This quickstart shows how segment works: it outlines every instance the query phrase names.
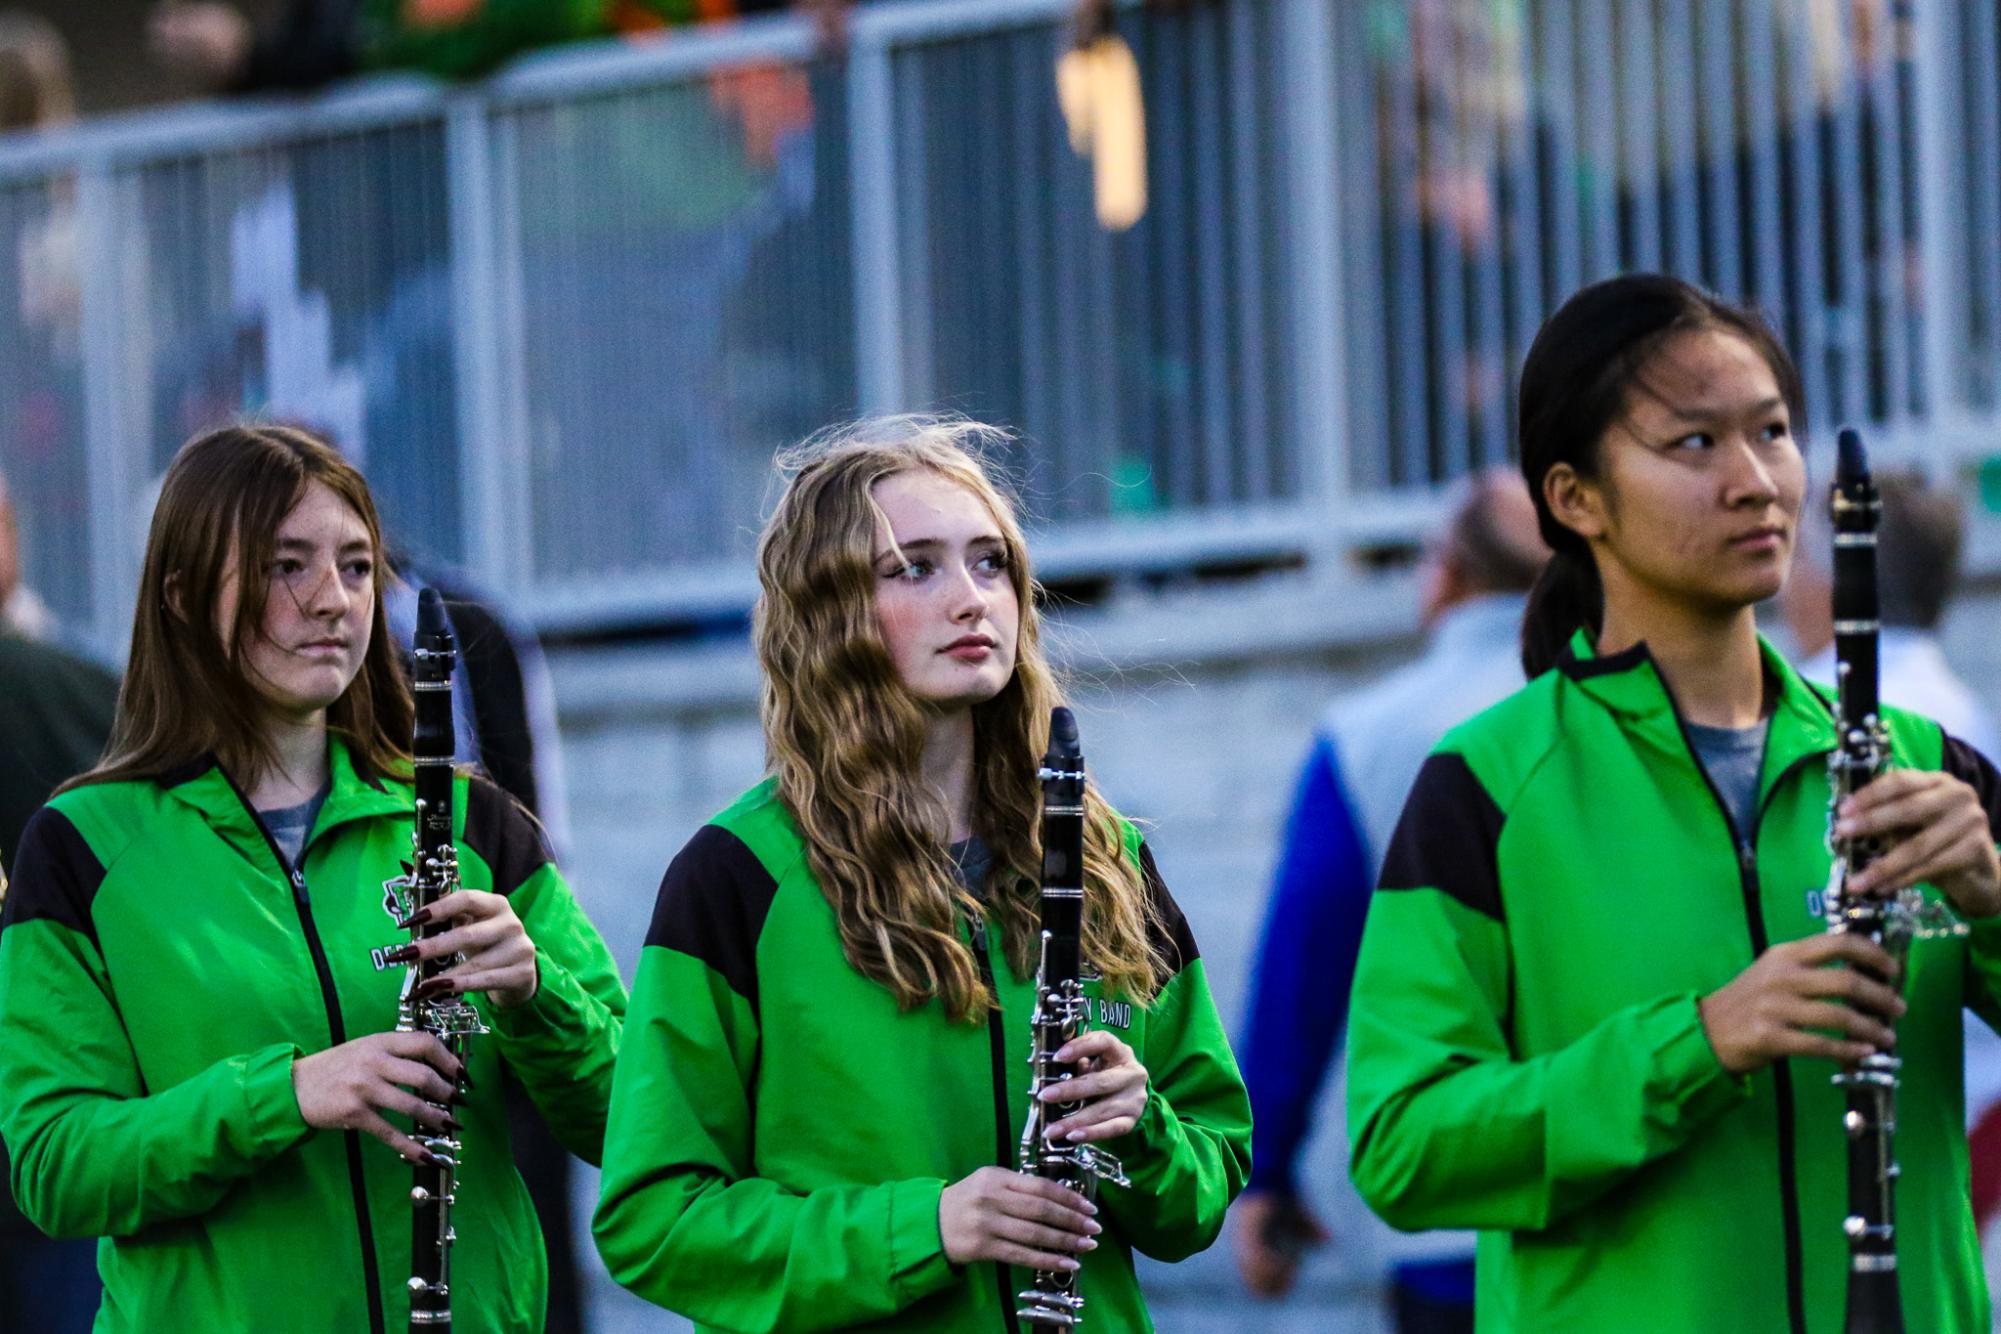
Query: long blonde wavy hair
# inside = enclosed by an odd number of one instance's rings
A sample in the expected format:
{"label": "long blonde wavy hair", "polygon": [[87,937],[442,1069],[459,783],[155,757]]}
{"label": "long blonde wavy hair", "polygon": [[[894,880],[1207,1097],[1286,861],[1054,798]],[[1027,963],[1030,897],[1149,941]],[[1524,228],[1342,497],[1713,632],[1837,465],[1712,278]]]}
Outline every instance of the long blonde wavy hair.
{"label": "long blonde wavy hair", "polygon": [[[937,997],[955,1020],[979,1020],[995,1002],[957,928],[958,917],[989,919],[1017,976],[1033,975],[1039,938],[1040,790],[1035,773],[1061,693],[1040,645],[1035,585],[1014,507],[991,480],[981,455],[1009,438],[997,428],[955,417],[904,416],[872,420],[824,432],[777,458],[786,487],[760,538],[754,638],[763,674],[762,723],[778,794],[800,827],[812,871],[835,909],[846,958],[860,973],[890,989],[906,1010]],[[983,900],[959,885],[946,845],[950,822],[942,801],[920,781],[928,709],[903,687],[877,625],[873,558],[888,524],[871,491],[877,482],[924,468],[964,487],[985,505],[1002,534],[1020,616],[1014,673],[998,696],[973,708],[974,762],[973,829],[992,854]],[[1112,809],[1093,789],[1086,798],[1084,951],[1111,991],[1143,1005],[1151,1000],[1167,972],[1152,905]]]}

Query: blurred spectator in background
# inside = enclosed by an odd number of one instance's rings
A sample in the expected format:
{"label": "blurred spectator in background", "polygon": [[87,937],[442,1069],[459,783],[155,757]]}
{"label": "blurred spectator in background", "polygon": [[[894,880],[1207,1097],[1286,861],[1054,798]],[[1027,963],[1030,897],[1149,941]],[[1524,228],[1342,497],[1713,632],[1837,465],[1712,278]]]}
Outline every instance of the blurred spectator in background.
{"label": "blurred spectator in background", "polygon": [[41,16],[17,10],[0,11],[0,130],[43,128],[74,120],[76,109],[68,47],[55,27]]}
{"label": "blurred spectator in background", "polygon": [[474,78],[529,50],[607,32],[603,0],[292,0],[273,25],[260,33],[242,11],[225,0],[165,0],[154,9],[147,37],[155,59],[212,90],[313,89],[369,69],[415,69],[448,78]]}
{"label": "blurred spectator in background", "polygon": [[[313,89],[366,70],[407,69],[455,79],[479,77],[527,51],[582,39],[648,31],[787,7],[788,0],[291,0],[274,24],[260,32],[240,9],[225,0],[164,0],[153,9],[147,38],[155,59],[210,90]],[[847,0],[789,0],[818,23],[826,41],[838,46]]]}
{"label": "blurred spectator in background", "polygon": [[[10,868],[25,823],[60,783],[94,765],[110,732],[119,682],[102,668],[50,645],[35,643],[0,623],[0,753],[0,873]],[[94,1241],[50,1239],[41,1234],[19,1212],[7,1187],[6,1152],[0,1145],[0,1330],[39,1334],[86,1334],[100,1302]],[[0,478],[0,605],[19,595],[14,515]]]}
{"label": "blurred spectator in background", "polygon": [[[54,631],[53,617],[46,606],[24,582],[19,537],[19,522],[5,476],[0,473],[0,635],[36,640],[49,639]],[[9,845],[0,840],[0,852]]]}
{"label": "blurred spectator in background", "polygon": [[[42,804],[57,785],[96,763],[109,730],[119,682],[103,668],[50,645],[37,643],[8,619],[0,619],[0,696],[7,704],[0,712],[0,867],[11,866],[11,855],[29,815]],[[20,567],[15,514],[4,476],[0,476],[0,607],[19,606],[27,592],[19,584]],[[45,609],[30,620],[47,616]]]}
{"label": "blurred spectator in background", "polygon": [[[18,225],[12,265],[0,265],[0,307],[18,310],[21,316],[10,361],[13,373],[0,378],[0,461],[15,469],[31,499],[40,481],[58,498],[71,492],[61,470],[70,464],[65,436],[77,423],[65,421],[49,384],[34,375],[76,352],[81,307],[75,281],[76,235],[73,189],[64,181],[40,194],[22,190],[19,205],[26,215]],[[58,31],[43,17],[18,10],[0,10],[0,132],[48,129],[71,122],[76,114],[69,49]],[[0,476],[0,631],[43,641],[55,637],[58,628],[48,608],[26,580],[20,553],[20,525],[5,478]],[[69,516],[56,511],[31,514],[44,538],[43,557],[61,547],[59,528]]]}
{"label": "blurred spectator in background", "polygon": [[[1295,1167],[1345,1018],[1365,916],[1382,855],[1421,762],[1447,729],[1521,687],[1518,642],[1524,601],[1548,554],[1537,531],[1534,509],[1518,473],[1497,469],[1477,475],[1426,556],[1421,610],[1430,645],[1417,661],[1334,703],[1319,728],[1299,778],[1252,978],[1249,1022],[1240,1050],[1253,1107],[1254,1141],[1252,1178],[1236,1208],[1235,1242],[1239,1271],[1253,1293],[1276,1297],[1291,1289],[1303,1251],[1326,1241],[1327,1232],[1303,1202]],[[1473,1262],[1470,1234],[1430,1233],[1397,1238],[1358,1208],[1351,1227],[1380,1237],[1392,1258],[1391,1297],[1401,1334],[1472,1329]]]}

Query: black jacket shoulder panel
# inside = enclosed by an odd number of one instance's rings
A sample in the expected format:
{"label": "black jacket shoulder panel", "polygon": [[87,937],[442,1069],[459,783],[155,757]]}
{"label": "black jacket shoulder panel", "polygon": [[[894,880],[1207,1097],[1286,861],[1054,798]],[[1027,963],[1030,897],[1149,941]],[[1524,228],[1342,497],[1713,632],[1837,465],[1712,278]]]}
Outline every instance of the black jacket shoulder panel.
{"label": "black jacket shoulder panel", "polygon": [[1498,878],[1497,846],[1505,815],[1461,754],[1439,751],[1426,759],[1407,799],[1385,857],[1378,888],[1387,891],[1427,888],[1439,890],[1475,911],[1498,921],[1504,917]]}
{"label": "black jacket shoulder panel", "polygon": [[481,764],[496,784],[517,799],[531,814],[541,814],[533,733],[530,726],[523,668],[516,646],[504,623],[484,604],[456,595],[447,595],[446,607],[458,644],[461,668],[466,672]]}
{"label": "black jacket shoulder panel", "polygon": [[756,947],[777,891],[776,880],[743,840],[721,826],[704,825],[672,860],[663,877],[645,944],[670,948],[699,960],[720,975],[755,1011],[758,1003]]}
{"label": "black jacket shoulder panel", "polygon": [[76,826],[59,811],[45,806],[32,817],[23,833],[12,883],[0,922],[0,930],[25,921],[52,920],[97,942],[91,906],[106,874],[105,867]]}
{"label": "black jacket shoulder panel", "polygon": [[2001,842],[2001,774],[1992,760],[1970,745],[1948,733],[1943,733],[1942,770],[1969,783],[1975,790],[1988,819],[1991,836]]}
{"label": "black jacket shoulder panel", "polygon": [[1165,885],[1155,862],[1150,846],[1142,842],[1139,849],[1139,862],[1148,905],[1147,920],[1151,944],[1168,965],[1167,980],[1180,973],[1187,965],[1200,957],[1200,951],[1184,914]]}
{"label": "black jacket shoulder panel", "polygon": [[515,799],[488,778],[475,774],[468,783],[467,807],[462,836],[466,846],[479,855],[493,871],[495,893],[510,895],[539,868],[555,861],[543,829]]}

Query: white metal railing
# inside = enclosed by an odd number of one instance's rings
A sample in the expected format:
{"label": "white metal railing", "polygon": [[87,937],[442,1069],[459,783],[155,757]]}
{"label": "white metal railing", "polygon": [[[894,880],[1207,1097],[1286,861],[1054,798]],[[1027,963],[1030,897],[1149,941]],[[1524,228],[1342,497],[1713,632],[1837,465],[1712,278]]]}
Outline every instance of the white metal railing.
{"label": "white metal railing", "polygon": [[1508,453],[1514,370],[1540,319],[1570,289],[1625,268],[1664,267],[1765,306],[1802,362],[1814,424],[1870,422],[1885,453],[1951,465],[1992,453],[2001,401],[2001,24],[1988,0],[1232,0],[1122,19],[1146,79],[1153,207],[1131,232],[1107,236],[1092,221],[1087,167],[1069,151],[1050,73],[1071,0],[889,0],[855,14],[844,61],[821,60],[806,22],[772,17],[649,43],[548,53],[475,87],[386,79],[301,103],[196,106],[1,144],[0,277],[0,460],[22,501],[32,582],[107,652],[121,642],[149,487],[180,438],[243,409],[304,418],[335,432],[369,469],[399,540],[466,563],[551,627],[741,612],[771,449],[818,425],[864,411],[952,407],[1012,424],[1046,568],[1115,574],[1278,557],[1335,560],[1347,546],[1409,536],[1439,482]]}

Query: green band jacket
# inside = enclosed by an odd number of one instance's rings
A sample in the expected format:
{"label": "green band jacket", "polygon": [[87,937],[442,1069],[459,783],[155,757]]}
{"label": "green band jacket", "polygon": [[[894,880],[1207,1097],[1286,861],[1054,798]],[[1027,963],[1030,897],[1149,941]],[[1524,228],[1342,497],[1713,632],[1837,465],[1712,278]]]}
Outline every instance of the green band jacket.
{"label": "green band jacket", "polygon": [[[1768,947],[1824,931],[1821,898],[1829,873],[1827,757],[1837,737],[1829,702],[1764,647],[1773,704],[1754,829],[1735,829],[1692,752],[1674,703],[1644,647],[1598,659],[1580,634],[1559,667],[1446,736],[1421,772],[1390,850],[1365,931],[1349,1038],[1352,1175],[1365,1200],[1398,1228],[1478,1227],[1477,1315],[1482,1331],[1782,1331],[1833,1334],[1842,1328],[1847,1248],[1843,1102],[1828,1061],[1786,1059],[1738,1079],[1722,1070],[1699,1021],[1697,999],[1731,981]],[[1961,1006],[1995,1021],[2001,919],[1982,920],[1964,937],[1920,938],[1911,948],[1900,1031],[1898,1247],[1907,1328],[1935,1334],[1986,1332],[1990,1321],[1970,1208],[1962,1103]],[[1992,823],[2001,822],[2001,780],[1986,761],[1921,718],[1891,710],[1887,719],[1897,766],[1950,770],[1978,788]]]}
{"label": "green band jacket", "polygon": [[[84,786],[59,795],[28,827],[0,932],[0,1122],[22,1211],[52,1236],[97,1236],[105,1291],[97,1331],[384,1331],[405,1329],[411,1244],[410,1165],[374,1137],[307,1127],[291,1084],[294,1058],[394,1027],[403,968],[376,969],[370,950],[405,942],[384,891],[411,852],[412,788],[364,782],[337,740],[331,743],[332,785],[294,876],[224,771],[209,761],[157,780]],[[538,949],[539,991],[527,1004],[502,1012],[473,995],[494,1032],[471,1040],[453,1249],[453,1307],[461,1330],[540,1331],[547,1264],[538,1226],[512,1158],[501,1095],[502,1064],[520,1079],[567,1148],[598,1159],[625,998],[609,954],[562,881],[534,822],[490,782],[458,779],[459,862],[465,887],[505,893]]]}
{"label": "green band jacket", "polygon": [[[986,1165],[1014,1166],[1027,1104],[1033,979],[1019,977],[980,933],[967,937],[994,979],[1000,1006],[985,1023],[952,1023],[936,1001],[901,1012],[891,991],[856,972],[844,957],[832,907],[809,869],[803,840],[768,780],[701,829],[667,871],[635,984],[629,1035],[618,1063],[595,1234],[612,1275],[641,1296],[720,1331],[890,1330],[1013,1333],[1015,1298],[1031,1275],[984,1262],[958,1268],[944,1256],[938,1222],[941,1189]],[[1217,1016],[1194,940],[1134,833],[1131,843],[1154,901],[1172,974],[1148,1007],[1104,997],[1091,982],[1092,1022],[1126,1040],[1150,1073],[1151,1095],[1136,1130],[1104,1146],[1121,1158],[1132,1187],[1102,1190],[1100,1247],[1083,1257],[1080,1281],[1089,1328],[1131,1334],[1151,1328],[1133,1272],[1132,1250],[1175,1260],[1209,1245],[1248,1171],[1249,1103]]]}

